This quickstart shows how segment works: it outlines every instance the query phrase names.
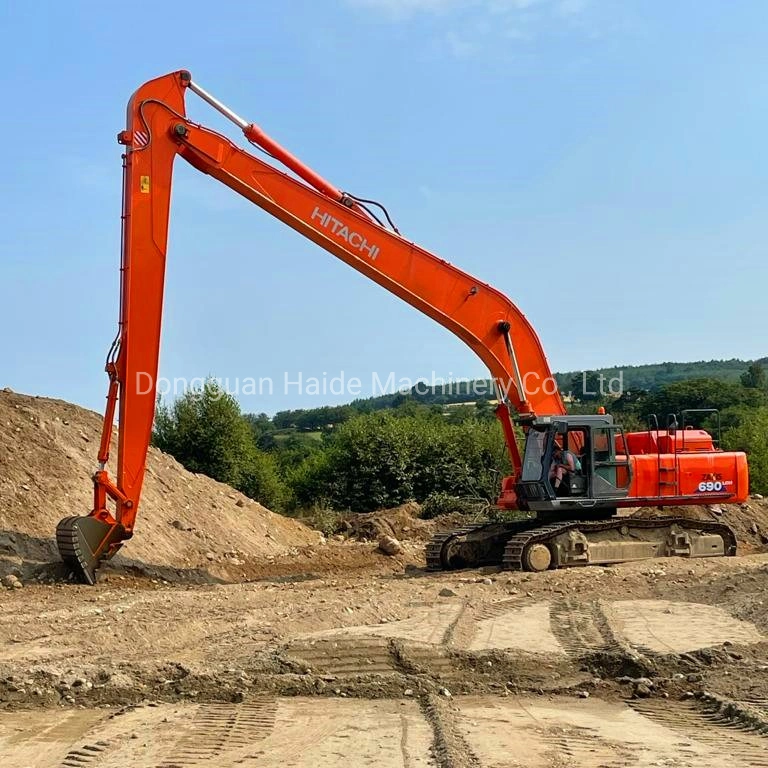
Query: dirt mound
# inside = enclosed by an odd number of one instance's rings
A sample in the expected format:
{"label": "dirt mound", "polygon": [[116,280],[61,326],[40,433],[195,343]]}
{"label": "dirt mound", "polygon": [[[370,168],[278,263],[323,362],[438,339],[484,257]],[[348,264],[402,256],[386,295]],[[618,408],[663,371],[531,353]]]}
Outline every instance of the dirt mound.
{"label": "dirt mound", "polygon": [[352,538],[364,541],[376,541],[382,536],[391,536],[397,539],[404,539],[427,540],[431,535],[434,527],[427,521],[421,520],[419,516],[421,507],[417,502],[411,501],[394,508],[375,511],[370,513],[363,513],[355,514],[345,517],[348,535]]}
{"label": "dirt mound", "polygon": [[731,527],[736,535],[740,554],[747,554],[757,552],[768,552],[768,501],[759,496],[753,496],[748,501],[738,505],[721,504],[705,506],[701,505],[670,508],[661,511],[656,508],[643,507],[634,512],[633,516],[648,518],[664,515],[675,514],[694,520],[715,520],[725,523]]}
{"label": "dirt mound", "polygon": [[361,541],[377,541],[382,536],[391,536],[401,541],[426,542],[436,533],[462,527],[479,521],[476,517],[455,513],[443,515],[430,519],[421,519],[421,505],[415,501],[409,501],[399,506],[367,513],[350,514],[344,517],[343,524],[347,537]]}
{"label": "dirt mound", "polygon": [[[173,576],[173,570],[202,580],[234,577],[246,560],[268,563],[271,559],[290,556],[303,547],[320,543],[321,536],[297,521],[278,515],[230,488],[207,477],[190,473],[171,457],[151,448],[136,535],[111,562],[116,566],[135,567],[160,576]],[[41,563],[59,560],[53,537],[57,521],[68,514],[86,513],[92,508],[92,474],[94,470],[102,420],[99,415],[63,401],[17,394],[7,390],[0,391],[0,575],[15,570],[27,574]]]}

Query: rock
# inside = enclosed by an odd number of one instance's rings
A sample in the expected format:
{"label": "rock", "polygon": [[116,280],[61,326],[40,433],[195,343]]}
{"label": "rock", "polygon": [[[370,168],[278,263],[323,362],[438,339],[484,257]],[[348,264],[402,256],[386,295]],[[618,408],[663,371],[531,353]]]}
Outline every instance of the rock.
{"label": "rock", "polygon": [[18,577],[12,574],[8,574],[2,578],[2,584],[5,588],[10,589],[19,589],[23,587],[23,585],[18,578]]}
{"label": "rock", "polygon": [[442,686],[439,690],[440,695],[450,699],[452,696],[451,692],[446,688]]}
{"label": "rock", "polygon": [[633,684],[638,686],[643,685],[649,688],[654,688],[654,682],[650,679],[646,677],[639,677],[641,678],[636,678],[632,680]]}
{"label": "rock", "polygon": [[584,690],[580,690],[578,691],[577,692],[577,696],[580,698],[585,699],[589,698],[590,694],[588,691]]}
{"label": "rock", "polygon": [[757,500],[763,500],[764,498],[764,496],[762,494],[756,493],[754,495],[753,493],[753,498]]}
{"label": "rock", "polygon": [[702,682],[703,678],[701,674],[696,673],[688,674],[686,678],[687,682],[692,683]]}
{"label": "rock", "polygon": [[241,499],[238,499],[236,502],[236,506],[239,507],[243,507],[245,506],[245,502]]}
{"label": "rock", "polygon": [[27,484],[21,484],[21,486],[20,486],[23,490],[28,491],[30,490],[30,486]]}
{"label": "rock", "polygon": [[209,551],[205,553],[205,556],[207,560],[211,561],[215,560],[216,556],[214,552]]}
{"label": "rock", "polygon": [[451,589],[449,588],[445,587],[443,588],[442,588],[438,594],[442,597],[452,597],[457,595],[457,593]]}
{"label": "rock", "polygon": [[644,684],[637,684],[634,689],[634,696],[641,698],[648,698],[651,694],[651,688]]}
{"label": "rock", "polygon": [[413,689],[407,688],[409,689],[405,689],[404,693],[404,697],[405,696],[409,697],[414,695],[414,693]]}
{"label": "rock", "polygon": [[757,535],[759,533],[759,529],[756,523],[754,522],[753,521],[750,527],[750,531],[753,535]]}
{"label": "rock", "polygon": [[493,579],[489,578],[484,578],[481,583],[487,586],[492,586],[493,584]]}
{"label": "rock", "polygon": [[378,548],[385,554],[390,556],[398,554],[402,551],[402,546],[398,540],[390,536],[382,536],[378,542]]}
{"label": "rock", "polygon": [[173,520],[171,524],[172,526],[178,530],[184,530],[184,526],[182,522],[178,520]]}

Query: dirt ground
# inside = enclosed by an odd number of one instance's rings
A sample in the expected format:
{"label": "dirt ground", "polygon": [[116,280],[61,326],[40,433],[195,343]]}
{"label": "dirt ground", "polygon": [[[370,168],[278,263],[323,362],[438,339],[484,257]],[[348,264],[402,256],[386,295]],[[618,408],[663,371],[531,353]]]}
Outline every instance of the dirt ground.
{"label": "dirt ground", "polygon": [[[135,539],[102,572],[95,588],[68,583],[53,566],[52,529],[59,516],[86,509],[98,417],[62,403],[0,392],[0,564],[21,577],[21,587],[0,590],[0,767],[5,768],[187,768],[379,766],[458,768],[615,768],[634,766],[768,766],[768,554],[760,537],[768,529],[765,500],[751,499],[746,508],[696,509],[689,513],[727,518],[739,533],[740,556],[720,559],[670,559],[532,574],[493,570],[429,573],[423,569],[423,548],[428,526],[408,508],[350,523],[355,539],[330,539],[246,501],[226,487],[187,473],[169,458],[153,452],[146,507]],[[392,558],[380,553],[374,539],[382,532],[401,538],[404,550]]]}
{"label": "dirt ground", "polygon": [[72,766],[156,768],[203,766],[427,766],[765,766],[768,760],[768,555],[693,561],[678,559],[537,574],[494,572],[426,573],[415,567],[405,570],[372,557],[366,569],[228,584],[169,583],[110,570],[93,589],[70,584],[34,584],[1,593],[0,606],[0,764],[21,768]]}

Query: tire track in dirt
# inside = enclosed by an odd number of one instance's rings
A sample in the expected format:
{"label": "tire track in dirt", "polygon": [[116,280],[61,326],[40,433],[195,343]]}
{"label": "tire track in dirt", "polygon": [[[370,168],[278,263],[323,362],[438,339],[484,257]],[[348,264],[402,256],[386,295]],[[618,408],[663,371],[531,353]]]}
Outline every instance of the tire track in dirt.
{"label": "tire track in dirt", "polygon": [[716,704],[709,702],[675,702],[659,699],[629,700],[628,705],[641,714],[658,723],[705,744],[722,755],[729,755],[739,760],[737,765],[752,768],[768,768],[768,738],[758,733],[755,728],[736,716],[728,715]]}
{"label": "tire track in dirt", "polygon": [[285,652],[288,657],[296,660],[312,672],[337,676],[350,676],[362,674],[393,674],[396,670],[395,660],[392,655],[390,639],[385,637],[357,635],[353,636],[338,636],[299,640],[291,643],[286,647]]}
{"label": "tire track in dirt", "polygon": [[647,655],[681,654],[720,644],[726,641],[747,645],[763,642],[765,638],[753,624],[735,618],[721,607],[698,603],[652,599],[612,601],[607,607],[606,612],[616,633],[637,650]]}
{"label": "tire track in dirt", "polygon": [[444,701],[433,695],[422,697],[421,702],[422,711],[433,732],[433,739],[432,752],[440,768],[482,768],[481,762],[468,743],[461,731],[456,714],[448,702]]}
{"label": "tire track in dirt", "polygon": [[457,641],[457,634],[472,633],[474,626],[466,604],[449,606],[449,610],[431,609],[407,620],[386,625],[365,625],[296,638],[284,646],[283,652],[287,658],[304,669],[316,673],[337,676],[409,674],[448,674],[454,667],[449,650]]}
{"label": "tire track in dirt", "polygon": [[85,766],[97,766],[104,753],[111,747],[111,743],[106,740],[99,740],[92,743],[87,743],[78,748],[71,749],[67,754],[61,763],[61,768],[81,768]]}
{"label": "tire track in dirt", "polygon": [[755,708],[761,712],[765,717],[768,722],[768,698],[756,697],[754,698],[748,698],[744,700],[744,703]]}
{"label": "tire track in dirt", "polygon": [[452,647],[467,648],[469,644],[476,633],[476,621],[473,610],[469,608],[468,604],[464,600],[458,613],[454,619],[447,627],[441,641],[441,645]]}
{"label": "tire track in dirt", "polygon": [[[204,704],[199,707],[193,718],[190,731],[178,740],[167,757],[159,764],[157,768],[184,768],[200,765],[218,765],[225,754],[231,752],[246,751],[256,743],[268,737],[274,728],[277,705],[274,699],[267,698],[240,704]],[[252,756],[242,755],[243,761]]]}
{"label": "tire track in dirt", "polygon": [[632,751],[627,745],[608,741],[603,738],[593,729],[587,727],[563,726],[540,732],[541,741],[549,747],[547,751],[551,757],[553,765],[563,764],[569,766],[598,766],[602,768],[626,768],[636,762]]}
{"label": "tire track in dirt", "polygon": [[580,602],[569,598],[552,602],[549,613],[551,630],[567,653],[572,656],[578,656],[597,651],[619,651],[624,650],[615,635],[599,601]]}

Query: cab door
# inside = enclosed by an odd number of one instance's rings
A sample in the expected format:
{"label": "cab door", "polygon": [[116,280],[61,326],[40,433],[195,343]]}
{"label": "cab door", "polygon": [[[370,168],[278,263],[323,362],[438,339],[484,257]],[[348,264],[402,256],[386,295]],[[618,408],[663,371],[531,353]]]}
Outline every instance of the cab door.
{"label": "cab door", "polygon": [[631,480],[631,466],[622,428],[615,426],[593,427],[591,431],[591,497],[596,498],[623,498],[627,496]]}

